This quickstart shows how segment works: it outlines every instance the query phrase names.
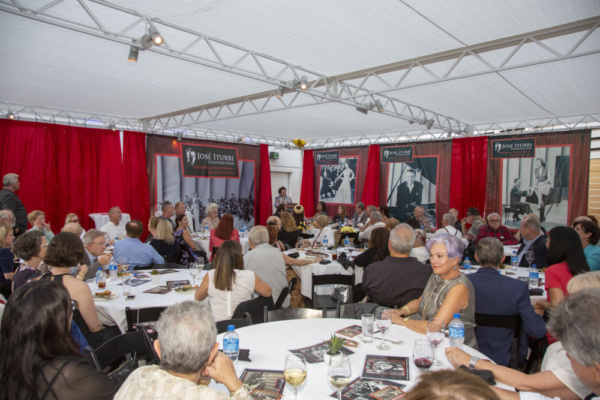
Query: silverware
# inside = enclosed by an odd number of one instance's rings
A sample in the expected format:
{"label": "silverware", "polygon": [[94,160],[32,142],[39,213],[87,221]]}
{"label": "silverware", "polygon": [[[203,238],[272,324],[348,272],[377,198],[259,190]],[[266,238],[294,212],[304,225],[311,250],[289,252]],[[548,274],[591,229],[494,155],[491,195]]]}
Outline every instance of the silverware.
{"label": "silverware", "polygon": [[404,342],[401,340],[397,341],[391,340],[386,338],[385,340],[384,338],[384,340],[394,344],[401,344]]}

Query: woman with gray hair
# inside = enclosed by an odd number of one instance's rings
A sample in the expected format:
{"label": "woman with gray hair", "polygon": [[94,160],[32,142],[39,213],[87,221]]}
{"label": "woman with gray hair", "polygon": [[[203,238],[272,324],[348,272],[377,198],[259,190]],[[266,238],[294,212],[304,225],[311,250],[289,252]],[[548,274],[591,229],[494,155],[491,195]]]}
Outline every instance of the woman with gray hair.
{"label": "woman with gray hair", "polygon": [[[219,346],[216,342],[217,333],[215,323],[210,311],[201,303],[193,301],[187,301],[168,307],[161,315],[156,326],[159,337],[154,343],[154,347],[160,359],[160,365],[143,366],[137,369],[129,376],[115,396],[115,400],[126,400],[142,397],[157,399],[205,399],[209,400],[224,399],[252,399],[247,389],[238,378],[232,361],[226,356],[218,351]],[[225,385],[231,396],[207,386],[211,378]]]}
{"label": "woman with gray hair", "polygon": [[206,208],[207,217],[202,221],[200,229],[204,229],[205,225],[208,225],[208,230],[216,229],[217,226],[220,220],[218,216],[218,205],[215,203],[209,203]]}
{"label": "woman with gray hair", "polygon": [[477,344],[474,332],[475,324],[475,294],[473,286],[470,281],[459,269],[459,263],[463,256],[464,246],[461,240],[455,236],[446,234],[432,237],[425,246],[430,252],[431,256],[430,260],[433,273],[429,279],[421,296],[405,305],[400,309],[391,311],[392,322],[401,325],[405,326],[414,331],[425,334],[429,318],[441,318],[446,326],[450,323],[455,313],[460,314],[461,319],[465,326],[465,336],[464,343],[473,348],[477,349]]}

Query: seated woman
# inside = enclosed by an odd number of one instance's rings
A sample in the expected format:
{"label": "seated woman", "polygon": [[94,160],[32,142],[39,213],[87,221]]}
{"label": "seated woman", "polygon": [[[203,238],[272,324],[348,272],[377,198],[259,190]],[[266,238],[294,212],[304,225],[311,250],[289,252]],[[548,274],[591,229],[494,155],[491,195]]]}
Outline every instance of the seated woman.
{"label": "seated woman", "polygon": [[339,205],[337,210],[337,214],[334,216],[333,221],[335,223],[344,224],[347,218],[348,218],[346,208],[344,205]]}
{"label": "seated woman", "polygon": [[38,210],[34,210],[27,215],[28,221],[31,223],[32,227],[30,230],[38,230],[43,233],[47,241],[50,242],[54,235],[51,229],[50,224],[45,222],[45,212]]}
{"label": "seated woman", "polygon": [[11,249],[15,238],[12,227],[4,226],[0,228],[0,283],[13,279],[15,268],[15,256]]}
{"label": "seated woman", "polygon": [[600,270],[600,247],[596,245],[600,239],[600,229],[597,224],[596,224],[591,221],[584,220],[575,222],[573,227],[580,237],[584,253],[590,270]]}
{"label": "seated woman", "polygon": [[0,376],[3,382],[0,386],[0,399],[112,399],[122,382],[110,377],[94,368],[80,355],[77,344],[68,333],[75,304],[63,284],[46,280],[39,280],[24,285],[13,293],[3,315],[0,334],[0,353],[18,355],[13,357],[3,356],[0,360]]}
{"label": "seated woman", "polygon": [[149,243],[156,235],[156,229],[158,225],[158,224],[162,219],[154,216],[149,219],[148,228],[149,234],[147,238],[146,239],[145,243]]}
{"label": "seated woman", "polygon": [[319,201],[317,204],[317,211],[313,217],[313,221],[317,216],[322,215],[329,217],[326,211],[326,203],[322,201]]}
{"label": "seated woman", "polygon": [[464,246],[461,240],[451,235],[439,235],[430,239],[426,245],[431,254],[431,265],[433,269],[433,273],[428,281],[421,297],[410,302],[399,309],[390,311],[393,323],[405,326],[414,331],[425,334],[429,318],[441,318],[447,327],[455,313],[459,313],[461,319],[465,326],[464,344],[473,348],[478,349],[474,331],[475,325],[475,293],[472,283],[459,269],[459,263],[463,256]]}
{"label": "seated woman", "polygon": [[218,224],[220,220],[218,216],[218,205],[215,203],[211,203],[206,206],[206,211],[207,217],[203,219],[200,229],[205,229],[207,225],[209,230],[216,229]]}
{"label": "seated woman", "polygon": [[373,230],[370,237],[367,250],[360,254],[354,259],[354,263],[358,266],[365,267],[376,261],[380,261],[389,256],[388,244],[389,236],[389,232],[384,226]]}
{"label": "seated woman", "polygon": [[[267,225],[266,227],[269,234],[269,244],[273,246],[278,248],[282,253],[283,258],[286,265],[290,266],[294,265],[297,266],[301,266],[308,265],[314,263],[319,263],[324,258],[318,257],[315,259],[307,260],[296,259],[288,256],[288,255],[282,252],[286,249],[282,247],[282,243],[278,239],[278,230],[276,226],[271,225]],[[288,281],[290,278],[288,275]]]}
{"label": "seated woman", "polygon": [[[74,213],[68,213],[65,219],[65,227],[70,223],[76,223],[80,225],[81,226],[79,217]],[[83,228],[81,228],[82,232],[81,231],[80,236],[82,239],[86,232]]]}
{"label": "seated woman", "polygon": [[177,227],[174,233],[174,240],[179,244],[181,252],[181,256],[178,264],[187,265],[192,262],[196,259],[196,255],[197,247],[193,240],[191,235],[188,229],[189,223],[188,217],[184,214],[182,214],[177,216],[175,220]]}
{"label": "seated woman", "polygon": [[73,312],[73,317],[87,341],[95,349],[109,339],[120,334],[120,329],[116,326],[104,327],[97,314],[92,293],[88,284],[71,276],[70,273],[71,267],[79,264],[84,257],[84,247],[78,236],[69,232],[63,232],[56,235],[49,245],[43,261],[49,266],[50,271],[41,278],[61,282],[67,289],[71,298],[77,302],[76,308]]}
{"label": "seated woman", "polygon": [[304,208],[302,205],[299,204],[294,207],[293,212],[293,216],[296,222],[297,228],[303,231],[306,231],[306,223],[305,219]]}
{"label": "seated woman", "polygon": [[233,216],[229,214],[225,214],[221,219],[219,223],[216,228],[210,231],[209,250],[211,255],[211,259],[214,258],[214,248],[220,248],[221,244],[228,240],[234,240],[240,244],[239,231],[233,228],[234,221]]}
{"label": "seated woman", "polygon": [[425,245],[427,241],[427,237],[425,231],[421,229],[415,229],[416,237],[415,242],[411,251],[410,256],[417,258],[419,262],[426,263],[430,258],[430,254]]}
{"label": "seated woman", "polygon": [[308,239],[304,241],[304,247],[309,246],[313,248],[318,247],[323,245],[324,238],[328,240],[328,246],[333,246],[335,243],[335,235],[332,229],[329,225],[329,217],[325,215],[318,215],[313,225],[314,228],[319,230],[319,233],[315,235],[312,239]]}
{"label": "seated woman", "polygon": [[178,241],[175,241],[172,225],[169,220],[162,219],[157,225],[155,238],[150,241],[150,245],[162,256],[169,260],[176,257],[176,261],[170,261],[173,262],[178,262],[181,258],[181,247]]}
{"label": "seated woman", "polygon": [[290,213],[284,212],[281,217],[282,227],[278,234],[278,238],[286,247],[293,248],[296,246],[301,230],[297,228],[296,222],[294,218]]}
{"label": "seated woman", "polygon": [[255,291],[262,296],[269,297],[273,294],[270,286],[263,281],[252,271],[244,270],[244,264],[241,246],[238,241],[228,240],[221,244],[214,260],[214,269],[210,270],[203,280],[195,294],[195,299],[201,301],[208,297],[211,308],[215,321],[230,319],[236,308],[240,303],[251,299]]}
{"label": "seated woman", "polygon": [[394,228],[400,224],[399,220],[398,220],[395,218],[388,218],[386,222],[386,227],[388,230],[389,231],[393,230]]}
{"label": "seated woman", "polygon": [[484,380],[464,371],[455,371],[441,370],[421,375],[418,383],[411,388],[403,397],[404,400],[435,400],[442,399],[495,400],[501,400],[491,387],[486,384]]}
{"label": "seated woman", "polygon": [[28,231],[19,237],[13,244],[13,251],[16,256],[23,260],[20,265],[13,278],[12,288],[13,292],[18,289],[21,285],[41,277],[42,273],[38,268],[44,257],[46,252],[48,243],[42,233],[38,231]]}

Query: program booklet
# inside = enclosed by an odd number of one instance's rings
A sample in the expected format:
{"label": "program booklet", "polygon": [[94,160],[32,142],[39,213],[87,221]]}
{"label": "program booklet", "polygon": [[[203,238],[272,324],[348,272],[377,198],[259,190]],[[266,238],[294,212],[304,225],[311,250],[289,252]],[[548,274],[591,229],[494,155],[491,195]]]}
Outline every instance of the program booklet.
{"label": "program booklet", "polygon": [[[324,355],[328,350],[326,342],[323,342],[307,347],[293,350],[289,350],[293,353],[303,355],[308,363],[318,363],[324,361]],[[345,347],[343,347],[339,350],[346,355],[354,354],[355,353]]]}
{"label": "program booklet", "polygon": [[284,372],[276,370],[249,369],[245,369],[240,378],[243,384],[248,386],[251,397],[256,400],[277,400],[281,399],[285,384]]}
{"label": "program booklet", "polygon": [[336,333],[349,337],[354,337],[359,335],[362,334],[362,326],[358,325],[352,325],[345,328],[339,330],[334,333]]}
{"label": "program booklet", "polygon": [[176,280],[174,281],[167,281],[167,288],[172,289],[179,288],[177,287],[182,287],[188,285],[190,285],[190,281],[188,280]]}
{"label": "program booklet", "polygon": [[366,355],[363,370],[362,377],[367,378],[401,380],[409,380],[409,363],[407,357],[386,356],[376,355]]}
{"label": "program booklet", "polygon": [[[399,399],[404,395],[404,391],[402,390],[406,385],[390,381],[377,379],[357,378],[348,385],[342,392],[342,399],[349,400],[363,400],[367,399],[384,400],[394,400]],[[330,396],[337,399],[337,391]]]}
{"label": "program booklet", "polygon": [[162,275],[163,274],[177,273],[179,271],[171,269],[166,269],[168,270],[162,270],[158,272]]}
{"label": "program booklet", "polygon": [[172,290],[164,286],[158,286],[153,288],[152,288],[145,291],[142,293],[161,294],[166,294],[170,292]]}

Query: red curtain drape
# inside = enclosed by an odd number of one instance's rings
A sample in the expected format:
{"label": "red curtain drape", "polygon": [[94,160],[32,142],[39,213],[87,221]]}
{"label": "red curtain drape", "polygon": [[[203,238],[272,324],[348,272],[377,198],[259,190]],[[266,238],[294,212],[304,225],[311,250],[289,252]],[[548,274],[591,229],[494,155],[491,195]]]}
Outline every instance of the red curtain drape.
{"label": "red curtain drape", "polygon": [[485,208],[485,202],[487,175],[487,155],[488,137],[474,137],[472,138],[465,138],[453,139],[452,144],[452,163],[450,197],[450,208],[456,208],[459,212],[459,216],[463,217],[469,207],[476,207],[483,216]]}
{"label": "red curtain drape", "polygon": [[314,150],[304,150],[303,169],[300,202],[304,206],[305,216],[313,216],[316,211],[315,182]]}
{"label": "red curtain drape", "polygon": [[379,206],[379,190],[380,164],[380,146],[375,144],[369,146],[368,163],[362,195],[361,201],[366,205],[372,205]]}
{"label": "red curtain drape", "polygon": [[132,219],[140,220],[143,224],[145,230],[141,237],[146,237],[147,233],[147,222],[150,216],[148,171],[146,160],[146,137],[145,133],[125,131],[123,134],[123,157],[124,177],[125,197],[124,209],[130,213]]}
{"label": "red curtain drape", "polygon": [[261,181],[258,201],[259,205],[258,210],[258,220],[260,225],[266,225],[266,220],[272,213],[272,207],[273,201],[271,193],[271,176],[268,145],[264,144],[260,144],[260,169]]}

